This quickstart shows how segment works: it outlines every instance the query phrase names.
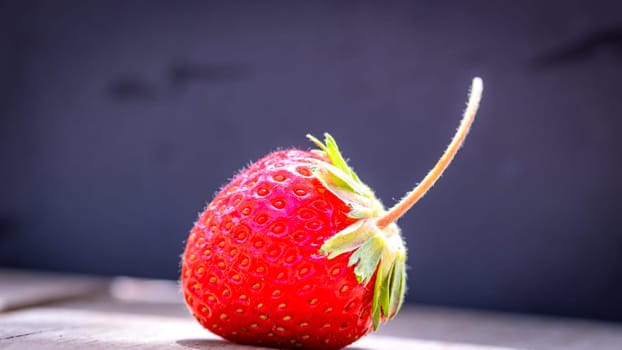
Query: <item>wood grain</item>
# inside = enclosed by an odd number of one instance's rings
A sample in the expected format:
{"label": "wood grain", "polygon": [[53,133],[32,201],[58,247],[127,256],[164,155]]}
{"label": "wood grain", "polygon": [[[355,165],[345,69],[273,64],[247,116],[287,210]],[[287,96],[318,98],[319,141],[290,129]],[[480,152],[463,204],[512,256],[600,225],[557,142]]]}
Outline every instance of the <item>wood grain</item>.
{"label": "wood grain", "polygon": [[[122,278],[109,281],[69,276],[0,271],[0,282],[5,300],[21,300],[22,309],[0,313],[0,349],[22,349],[45,350],[90,348],[95,349],[227,349],[232,350],[261,349],[226,342],[203,329],[192,319],[182,302],[176,282]],[[375,333],[365,337],[347,349],[354,350],[398,349],[509,350],[543,349],[548,350],[586,350],[591,349],[622,350],[622,324],[488,312],[417,306],[408,306],[398,316]],[[53,297],[66,299],[61,302],[43,305],[42,302]],[[32,292],[22,293],[29,290],[38,290],[39,294]],[[70,290],[75,286],[80,293]]]}
{"label": "wood grain", "polygon": [[[204,330],[193,320],[188,317],[180,318],[174,317],[137,315],[84,310],[68,310],[45,308],[39,308],[6,315],[0,318],[0,348],[4,350],[15,349],[40,349],[45,350],[68,349],[112,349],[215,349],[242,350],[259,348],[234,344],[224,341]],[[425,340],[372,335],[364,338],[349,348],[353,350],[369,350],[393,348],[398,349],[420,349],[439,350],[444,349],[467,350],[500,350],[509,348],[474,345]]]}

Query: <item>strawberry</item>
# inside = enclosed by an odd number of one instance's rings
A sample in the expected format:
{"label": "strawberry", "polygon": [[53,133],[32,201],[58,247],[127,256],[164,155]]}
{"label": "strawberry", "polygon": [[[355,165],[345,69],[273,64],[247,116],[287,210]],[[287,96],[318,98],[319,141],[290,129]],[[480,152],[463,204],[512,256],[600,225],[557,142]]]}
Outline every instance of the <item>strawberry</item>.
{"label": "strawberry", "polygon": [[348,165],[341,154],[335,140],[326,133],[324,144],[312,136],[308,136],[320,149],[313,151],[292,149],[273,152],[244,169],[224,187],[200,215],[189,235],[182,261],[181,285],[188,308],[200,324],[217,335],[234,342],[279,347],[314,349],[339,349],[353,342],[396,315],[403,303],[406,284],[406,249],[395,221],[411,207],[435,182],[451,161],[464,140],[474,118],[481,92],[481,81],[476,77],[467,110],[456,135],[437,164],[415,189],[388,211]]}

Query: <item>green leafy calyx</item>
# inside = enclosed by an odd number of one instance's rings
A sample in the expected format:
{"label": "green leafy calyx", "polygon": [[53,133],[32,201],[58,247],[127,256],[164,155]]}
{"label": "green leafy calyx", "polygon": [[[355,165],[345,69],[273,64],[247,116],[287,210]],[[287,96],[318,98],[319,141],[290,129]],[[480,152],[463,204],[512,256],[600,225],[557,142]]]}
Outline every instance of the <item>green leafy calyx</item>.
{"label": "green leafy calyx", "polygon": [[343,157],[333,137],[326,133],[324,143],[310,135],[306,136],[321,149],[314,151],[326,157],[328,161],[316,160],[312,170],[317,179],[330,191],[350,207],[348,216],[356,220],[355,222],[330,238],[320,247],[320,252],[331,259],[346,253],[351,253],[348,263],[349,266],[354,266],[354,272],[358,281],[367,285],[375,277],[372,307],[372,318],[374,330],[383,322],[395,316],[403,303],[406,286],[406,274],[405,269],[406,251],[398,226],[394,222],[381,229],[377,225],[377,219],[385,213],[385,209],[369,187],[362,182]]}

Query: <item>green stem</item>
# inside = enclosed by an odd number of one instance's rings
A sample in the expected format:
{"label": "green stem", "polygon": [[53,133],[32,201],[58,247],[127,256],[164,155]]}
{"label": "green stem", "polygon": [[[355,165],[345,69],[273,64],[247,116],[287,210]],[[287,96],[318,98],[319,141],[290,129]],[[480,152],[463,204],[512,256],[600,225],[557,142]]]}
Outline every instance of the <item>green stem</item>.
{"label": "green stem", "polygon": [[472,81],[471,91],[468,103],[459,127],[451,142],[435,166],[429,172],[421,182],[399,202],[389,210],[376,221],[377,225],[380,229],[384,229],[390,224],[396,221],[405,213],[420,199],[424,196],[427,192],[437,181],[451,162],[462,145],[474,120],[481,98],[483,87],[483,83],[481,79],[477,77]]}

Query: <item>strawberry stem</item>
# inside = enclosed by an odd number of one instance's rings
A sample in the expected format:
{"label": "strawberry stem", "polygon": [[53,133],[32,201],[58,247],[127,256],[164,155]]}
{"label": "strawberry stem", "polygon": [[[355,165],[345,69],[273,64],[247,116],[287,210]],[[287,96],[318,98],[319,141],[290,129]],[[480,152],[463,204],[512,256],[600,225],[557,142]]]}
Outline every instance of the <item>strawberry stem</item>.
{"label": "strawberry stem", "polygon": [[424,196],[427,192],[437,181],[451,162],[464,141],[477,112],[483,88],[483,83],[481,79],[477,77],[473,79],[469,100],[459,127],[451,142],[439,160],[433,168],[418,185],[394,206],[390,209],[376,221],[377,226],[381,229],[385,228],[390,224],[396,221],[405,213],[420,199]]}

